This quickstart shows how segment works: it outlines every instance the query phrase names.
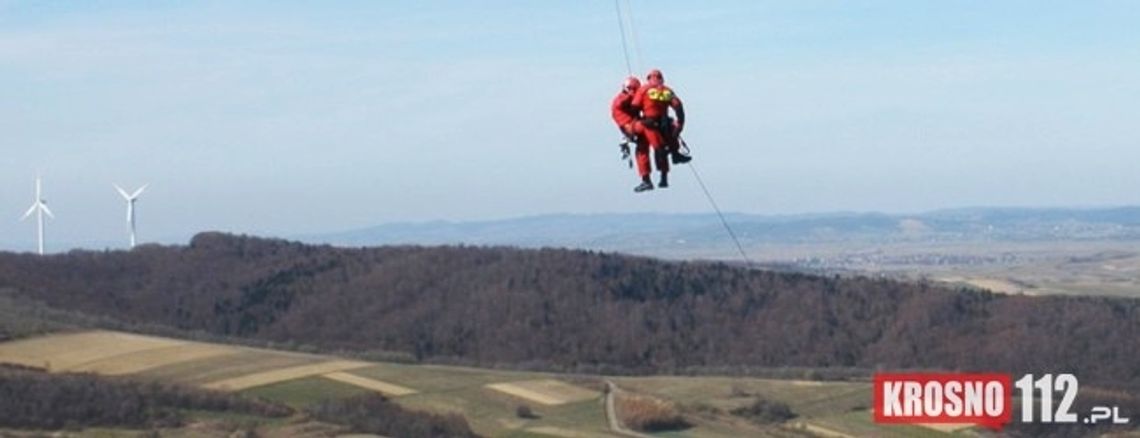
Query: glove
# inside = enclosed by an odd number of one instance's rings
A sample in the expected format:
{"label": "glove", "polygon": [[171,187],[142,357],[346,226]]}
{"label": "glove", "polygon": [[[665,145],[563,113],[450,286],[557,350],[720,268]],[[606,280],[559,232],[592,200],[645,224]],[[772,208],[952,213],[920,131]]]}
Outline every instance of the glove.
{"label": "glove", "polygon": [[673,126],[673,131],[676,135],[680,135],[683,129],[684,124],[680,122],[675,122]]}
{"label": "glove", "polygon": [[628,160],[631,152],[630,147],[628,142],[624,142],[619,145],[622,156],[621,160]]}

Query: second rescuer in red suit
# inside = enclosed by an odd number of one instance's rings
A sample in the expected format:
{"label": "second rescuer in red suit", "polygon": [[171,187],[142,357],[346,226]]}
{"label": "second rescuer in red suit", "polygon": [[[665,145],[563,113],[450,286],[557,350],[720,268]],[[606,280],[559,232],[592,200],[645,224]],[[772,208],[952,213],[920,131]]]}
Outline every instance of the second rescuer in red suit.
{"label": "second rescuer in red suit", "polygon": [[[635,94],[641,87],[640,81],[635,77],[629,77],[623,83],[622,89],[614,98],[611,105],[611,114],[614,121],[625,136],[636,143],[635,154],[638,172],[643,182],[634,190],[639,191],[653,189],[649,176],[651,172],[649,161],[649,142],[640,119],[640,110],[632,105]],[[666,162],[665,172],[669,168]],[[658,165],[660,170],[660,161]]]}
{"label": "second rescuer in red suit", "polygon": [[[647,82],[637,92],[632,101],[632,106],[641,110],[642,116],[641,120],[644,133],[655,154],[655,160],[661,173],[661,180],[657,187],[667,187],[668,160],[666,156],[671,154],[674,164],[687,163],[691,158],[680,153],[679,136],[685,124],[685,114],[682,102],[673,90],[664,84],[663,74],[654,68],[647,76]],[[669,116],[669,108],[672,108],[676,116],[676,123]]]}

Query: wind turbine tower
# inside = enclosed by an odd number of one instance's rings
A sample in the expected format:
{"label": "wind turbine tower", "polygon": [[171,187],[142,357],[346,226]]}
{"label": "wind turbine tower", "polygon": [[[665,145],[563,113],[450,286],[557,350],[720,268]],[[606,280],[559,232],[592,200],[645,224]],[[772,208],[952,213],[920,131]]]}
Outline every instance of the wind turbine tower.
{"label": "wind turbine tower", "polygon": [[127,202],[127,221],[129,225],[130,239],[130,248],[134,248],[136,244],[136,235],[135,204],[138,198],[148,186],[146,184],[130,194],[122,188],[116,184],[113,184],[117,191]]}
{"label": "wind turbine tower", "polygon": [[54,216],[47,206],[45,201],[42,196],[41,178],[37,175],[35,190],[35,199],[33,204],[20,220],[25,220],[36,212],[37,220],[38,254],[44,255],[44,214],[54,219]]}

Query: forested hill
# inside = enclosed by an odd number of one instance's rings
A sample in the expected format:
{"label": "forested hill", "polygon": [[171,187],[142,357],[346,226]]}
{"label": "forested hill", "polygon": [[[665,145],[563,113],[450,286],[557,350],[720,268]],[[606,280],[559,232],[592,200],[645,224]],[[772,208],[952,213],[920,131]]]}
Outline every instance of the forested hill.
{"label": "forested hill", "polygon": [[145,246],[129,252],[79,252],[41,257],[23,254],[0,253],[0,288],[56,307],[109,316],[132,323],[153,323],[222,334],[343,349],[401,351],[424,359],[456,359],[475,364],[666,373],[692,367],[757,366],[859,367],[892,369],[918,367],[1026,372],[1075,372],[1085,381],[1140,384],[1140,301],[1126,299],[1006,296],[877,279],[853,279],[746,270],[713,263],[681,263],[583,251],[456,247],[391,247],[347,249],[210,233],[197,235],[188,246]]}

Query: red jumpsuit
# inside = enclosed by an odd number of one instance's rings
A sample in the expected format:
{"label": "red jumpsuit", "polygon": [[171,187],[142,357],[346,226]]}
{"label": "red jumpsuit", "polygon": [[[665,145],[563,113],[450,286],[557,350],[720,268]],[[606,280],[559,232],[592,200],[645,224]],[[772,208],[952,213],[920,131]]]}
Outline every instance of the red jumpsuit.
{"label": "red jumpsuit", "polygon": [[[671,88],[663,84],[657,83],[647,83],[638,90],[632,101],[632,106],[641,110],[642,114],[642,128],[651,147],[655,150],[656,162],[660,171],[668,171],[668,165],[667,154],[679,149],[678,137],[680,128],[684,122],[684,112],[682,103]],[[676,130],[671,124],[668,111],[671,106],[677,114],[678,124]]]}
{"label": "red jumpsuit", "polygon": [[628,137],[636,139],[635,156],[639,175],[646,178],[651,172],[649,165],[649,142],[644,127],[640,121],[640,111],[632,105],[634,94],[622,91],[614,97],[611,106],[612,118],[622,132]]}

